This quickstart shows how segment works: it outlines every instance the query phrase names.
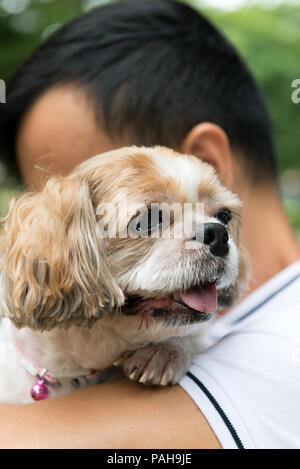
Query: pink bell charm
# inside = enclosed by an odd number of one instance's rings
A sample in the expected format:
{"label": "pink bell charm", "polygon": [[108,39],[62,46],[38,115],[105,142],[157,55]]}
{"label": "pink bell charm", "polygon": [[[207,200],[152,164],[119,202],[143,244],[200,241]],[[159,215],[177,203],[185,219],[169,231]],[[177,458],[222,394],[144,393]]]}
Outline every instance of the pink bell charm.
{"label": "pink bell charm", "polygon": [[38,401],[48,398],[48,390],[44,383],[45,383],[45,379],[43,378],[42,378],[38,380],[37,384],[34,385],[31,389],[30,393],[33,400]]}

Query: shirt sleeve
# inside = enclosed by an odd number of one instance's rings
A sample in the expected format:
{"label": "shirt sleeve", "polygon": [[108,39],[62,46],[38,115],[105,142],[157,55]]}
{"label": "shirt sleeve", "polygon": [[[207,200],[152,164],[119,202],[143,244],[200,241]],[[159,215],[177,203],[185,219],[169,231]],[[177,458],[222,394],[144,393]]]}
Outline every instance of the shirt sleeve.
{"label": "shirt sleeve", "polygon": [[278,311],[267,317],[261,317],[242,325],[239,329],[229,334],[205,352],[194,359],[188,372],[179,383],[195,402],[206,418],[224,449],[291,449],[300,447],[300,407],[299,403],[300,387],[300,353],[297,354],[297,346],[300,350],[299,334],[300,328],[300,304],[284,312]]}

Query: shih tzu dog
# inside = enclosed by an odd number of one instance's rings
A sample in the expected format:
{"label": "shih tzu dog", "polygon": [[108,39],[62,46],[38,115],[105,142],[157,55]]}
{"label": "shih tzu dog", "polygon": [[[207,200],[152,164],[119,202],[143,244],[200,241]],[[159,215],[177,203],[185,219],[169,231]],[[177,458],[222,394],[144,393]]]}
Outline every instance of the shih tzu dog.
{"label": "shih tzu dog", "polygon": [[0,234],[1,263],[0,280],[0,313],[3,318],[0,323],[0,402],[25,403],[68,392],[92,383],[110,379],[115,370],[135,381],[150,385],[174,384],[184,375],[193,356],[201,351],[201,334],[214,317],[218,308],[231,306],[240,295],[246,283],[247,265],[245,255],[239,244],[239,199],[220,183],[212,167],[193,156],[183,155],[162,147],[128,147],[93,157],[80,165],[67,177],[51,177],[40,192],[28,193],[12,201]]}

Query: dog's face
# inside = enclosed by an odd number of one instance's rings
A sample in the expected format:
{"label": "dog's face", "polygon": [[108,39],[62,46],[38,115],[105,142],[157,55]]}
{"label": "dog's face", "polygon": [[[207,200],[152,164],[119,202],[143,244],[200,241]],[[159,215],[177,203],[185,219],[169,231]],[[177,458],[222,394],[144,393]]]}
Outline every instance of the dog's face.
{"label": "dog's face", "polygon": [[67,178],[51,178],[40,194],[27,194],[12,204],[3,231],[4,254],[1,281],[3,295],[2,310],[18,327],[27,326],[38,329],[51,329],[56,326],[67,327],[73,324],[90,326],[98,319],[107,314],[133,316],[146,314],[170,327],[199,323],[208,320],[219,306],[230,306],[239,295],[247,277],[245,256],[239,245],[239,199],[220,183],[212,167],[192,156],[182,155],[162,147],[148,148],[129,147],[99,155],[83,163]]}

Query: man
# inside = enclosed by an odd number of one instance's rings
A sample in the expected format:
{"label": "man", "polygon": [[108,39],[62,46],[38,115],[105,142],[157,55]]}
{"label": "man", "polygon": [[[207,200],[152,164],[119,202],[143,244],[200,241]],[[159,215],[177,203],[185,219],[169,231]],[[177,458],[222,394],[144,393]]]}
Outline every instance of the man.
{"label": "man", "polygon": [[169,0],[129,0],[97,9],[69,24],[50,39],[23,65],[10,87],[1,123],[7,163],[18,173],[29,187],[39,187],[45,166],[48,174],[55,172],[66,174],[79,162],[95,154],[126,145],[165,145],[201,158],[214,166],[222,182],[243,199],[243,220],[242,241],[251,255],[252,279],[247,298],[234,309],[220,317],[212,331],[212,347],[204,354],[196,358],[188,373],[177,386],[164,389],[150,389],[125,380],[106,384],[30,406],[20,407],[0,406],[0,440],[3,447],[11,447],[221,448],[300,447],[300,408],[298,401],[300,390],[300,365],[298,359],[298,332],[300,324],[300,248],[284,213],[278,191],[276,165],[268,116],[261,96],[249,71],[233,47],[207,20],[185,5]]}

